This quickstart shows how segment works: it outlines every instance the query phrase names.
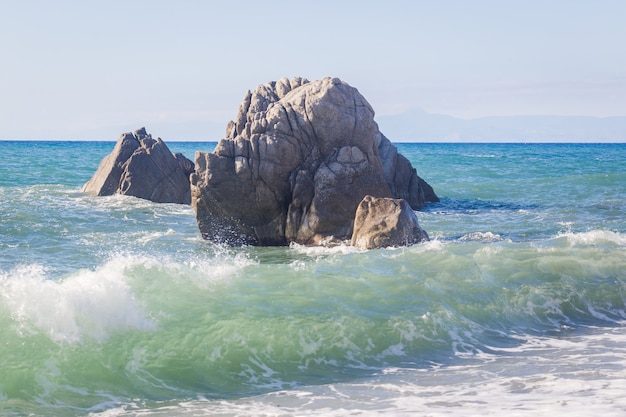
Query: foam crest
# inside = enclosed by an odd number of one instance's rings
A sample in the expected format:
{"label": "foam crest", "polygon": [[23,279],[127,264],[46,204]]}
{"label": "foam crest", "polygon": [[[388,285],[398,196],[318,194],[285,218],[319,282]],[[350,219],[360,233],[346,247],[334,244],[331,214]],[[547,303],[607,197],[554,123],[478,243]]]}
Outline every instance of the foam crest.
{"label": "foam crest", "polygon": [[289,248],[299,254],[305,255],[310,257],[314,257],[336,255],[341,255],[354,253],[365,252],[363,250],[355,247],[348,244],[343,244],[332,246],[318,245],[320,246],[307,246],[291,242]]}
{"label": "foam crest", "polygon": [[39,265],[20,266],[5,274],[0,275],[0,300],[6,307],[21,334],[44,334],[57,343],[67,342],[71,343],[80,342],[86,338],[100,342],[105,341],[112,333],[130,330],[150,330],[155,328],[155,323],[149,319],[139,305],[126,281],[124,273],[125,264],[112,260],[96,270],[82,270],[61,280],[48,279],[45,268]]}
{"label": "foam crest", "polygon": [[458,240],[462,242],[467,241],[474,241],[487,243],[491,242],[502,241],[503,239],[501,235],[490,232],[473,232],[464,235]]}
{"label": "foam crest", "polygon": [[[173,404],[169,403],[159,404],[152,410],[137,410],[135,404],[110,410],[100,416],[159,416],[166,415],[189,416],[248,416],[267,415],[296,416],[393,415],[472,416],[482,415],[535,416],[584,416],[600,414],[604,416],[621,416],[626,406],[626,399],[622,394],[626,388],[626,364],[623,345],[626,337],[620,328],[608,332],[604,330],[572,338],[536,338],[506,355],[494,356],[467,364],[418,368],[387,368],[370,377],[347,382],[305,386],[238,399],[212,400],[201,397]],[[612,351],[607,352],[607,344]]]}
{"label": "foam crest", "polygon": [[246,253],[242,252],[234,254],[230,253],[226,250],[219,251],[212,257],[195,257],[181,262],[173,260],[162,262],[163,268],[179,278],[187,279],[195,286],[201,288],[206,288],[212,284],[230,279],[234,277],[247,267],[256,264]]}
{"label": "foam crest", "polygon": [[572,245],[582,244],[583,245],[592,245],[606,243],[611,243],[620,246],[626,246],[626,235],[624,234],[608,230],[591,230],[589,231],[580,233],[566,232],[557,236],[560,237],[564,237]]}

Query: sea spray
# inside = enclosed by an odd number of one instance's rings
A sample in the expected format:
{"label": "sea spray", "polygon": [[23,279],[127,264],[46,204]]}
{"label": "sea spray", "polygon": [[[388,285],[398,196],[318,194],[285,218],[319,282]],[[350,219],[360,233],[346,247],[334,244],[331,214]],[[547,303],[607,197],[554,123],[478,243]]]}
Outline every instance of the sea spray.
{"label": "sea spray", "polygon": [[[101,389],[116,397],[144,396],[163,399],[197,393],[224,398],[368,376],[381,368],[455,363],[457,358],[519,346],[525,340],[519,336],[551,334],[582,326],[618,324],[626,319],[624,285],[620,275],[626,256],[625,246],[614,245],[612,262],[596,262],[598,248],[594,242],[574,250],[557,238],[536,248],[534,244],[505,242],[464,244],[453,242],[401,249],[369,252],[306,255],[299,266],[287,258],[278,263],[259,263],[253,258],[265,256],[263,249],[250,249],[244,257],[239,254],[186,262],[118,255],[94,271],[80,271],[61,280],[48,280],[41,268],[19,268],[2,278],[2,303],[11,318],[2,331],[10,342],[2,356],[33,368],[31,378],[12,388],[3,384],[4,396],[71,398],[80,385],[81,398],[97,398]],[[14,343],[26,345],[20,354]]]}
{"label": "sea spray", "polygon": [[101,343],[106,340],[111,332],[134,330],[148,330],[155,326],[144,314],[134,298],[124,278],[123,269],[118,263],[109,263],[95,271],[80,271],[61,280],[48,280],[43,268],[37,265],[20,267],[8,273],[6,277],[0,278],[3,283],[1,294],[4,305],[8,308],[20,334],[44,334],[56,343],[75,343],[87,338]]}

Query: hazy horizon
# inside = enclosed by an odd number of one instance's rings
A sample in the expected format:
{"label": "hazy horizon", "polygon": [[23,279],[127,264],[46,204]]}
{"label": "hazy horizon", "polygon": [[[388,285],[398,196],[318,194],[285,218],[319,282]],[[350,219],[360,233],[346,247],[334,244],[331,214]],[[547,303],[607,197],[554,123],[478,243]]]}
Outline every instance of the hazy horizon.
{"label": "hazy horizon", "polygon": [[[450,115],[432,114],[416,109],[401,114],[375,117],[381,132],[394,143],[570,143],[598,143],[619,144],[626,143],[626,117],[552,116],[533,115],[484,117],[471,119],[456,118]],[[180,138],[180,136],[165,136],[149,126],[138,125],[124,129],[120,127],[115,135],[108,137],[103,136],[112,128],[103,129],[101,133],[90,136],[70,138],[57,137],[47,138],[0,138],[0,141],[95,141],[115,142],[123,133],[132,132],[143,127],[154,137],[159,137],[166,142],[216,142],[225,137],[226,122],[222,134],[211,137]],[[176,132],[176,126],[161,126],[160,131]],[[186,129],[193,131],[202,131],[195,124],[187,124]]]}

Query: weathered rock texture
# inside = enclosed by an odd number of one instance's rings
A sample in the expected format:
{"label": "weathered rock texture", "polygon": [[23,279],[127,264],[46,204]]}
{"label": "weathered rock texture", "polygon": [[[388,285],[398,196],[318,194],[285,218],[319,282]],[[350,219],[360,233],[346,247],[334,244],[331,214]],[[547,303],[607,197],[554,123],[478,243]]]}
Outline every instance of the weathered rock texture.
{"label": "weathered rock texture", "polygon": [[428,235],[419,225],[417,216],[407,201],[403,199],[377,198],[367,195],[360,203],[357,208],[354,220],[354,229],[351,241],[352,246],[364,249],[405,246],[429,240]]}
{"label": "weathered rock texture", "polygon": [[427,201],[439,201],[431,187],[417,175],[414,168],[378,130],[373,109],[356,89],[336,78],[326,78],[313,82],[300,78],[284,79],[260,86],[252,93],[247,93],[240,107],[236,120],[229,123],[226,138],[221,140],[212,153],[196,152],[195,172],[191,177],[192,201],[200,231],[204,238],[234,245],[284,245],[289,243],[316,244],[333,239],[343,240],[351,238],[356,207],[365,195],[404,198],[417,210]]}
{"label": "weathered rock texture", "polygon": [[194,163],[181,154],[172,154],[168,147],[160,138],[154,139],[143,128],[131,133],[124,133],[118,140],[113,151],[102,160],[94,176],[83,186],[82,190],[99,196],[118,194],[128,195],[150,200],[156,202],[190,204],[191,196],[189,176],[194,169]]}

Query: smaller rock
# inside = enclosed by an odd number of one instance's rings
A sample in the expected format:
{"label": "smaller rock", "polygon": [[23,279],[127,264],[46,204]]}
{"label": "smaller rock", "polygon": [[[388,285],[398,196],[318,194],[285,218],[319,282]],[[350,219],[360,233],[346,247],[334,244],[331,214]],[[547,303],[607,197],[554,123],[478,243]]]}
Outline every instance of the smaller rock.
{"label": "smaller rock", "polygon": [[166,144],[159,138],[155,139],[142,128],[132,133],[125,133],[121,135],[113,151],[103,159],[93,177],[83,186],[82,191],[101,196],[120,194],[133,196],[157,202],[169,203],[190,204],[191,200],[191,194],[189,176],[194,170],[194,163],[181,154],[172,154]]}
{"label": "smaller rock", "polygon": [[357,207],[354,223],[354,229],[351,242],[352,246],[365,249],[406,246],[429,240],[428,235],[419,225],[417,216],[407,201],[403,199],[377,198],[368,195],[364,197]]}

